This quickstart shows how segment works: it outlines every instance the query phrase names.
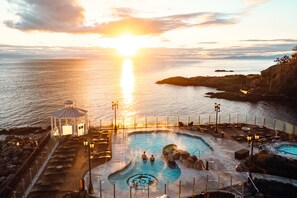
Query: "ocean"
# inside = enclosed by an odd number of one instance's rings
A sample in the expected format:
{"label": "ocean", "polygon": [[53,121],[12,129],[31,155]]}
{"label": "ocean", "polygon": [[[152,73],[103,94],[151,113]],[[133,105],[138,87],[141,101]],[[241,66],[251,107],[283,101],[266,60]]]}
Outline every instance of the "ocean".
{"label": "ocean", "polygon": [[[191,115],[214,115],[214,102],[221,103],[221,114],[246,114],[250,116],[257,116],[264,117],[268,120],[279,119],[297,125],[297,110],[288,104],[282,104],[261,101],[256,103],[230,101],[222,99],[213,99],[205,97],[205,93],[217,90],[205,87],[181,87],[169,85],[159,85],[154,83],[162,79],[175,76],[184,76],[188,77],[199,76],[211,76],[235,74],[259,74],[261,70],[265,69],[273,64],[273,60],[259,60],[247,59],[233,60],[229,59],[213,60],[182,59],[173,57],[169,59],[160,58],[150,59],[104,59],[96,60],[74,59],[38,59],[34,60],[8,59],[0,59],[0,128],[7,128],[25,126],[40,126],[45,127],[50,125],[50,117],[51,113],[63,107],[64,100],[70,99],[74,101],[76,107],[88,110],[91,124],[98,125],[100,120],[111,120],[113,115],[111,107],[112,101],[119,101],[118,117],[140,117]],[[215,69],[235,70],[231,73],[216,73]]]}

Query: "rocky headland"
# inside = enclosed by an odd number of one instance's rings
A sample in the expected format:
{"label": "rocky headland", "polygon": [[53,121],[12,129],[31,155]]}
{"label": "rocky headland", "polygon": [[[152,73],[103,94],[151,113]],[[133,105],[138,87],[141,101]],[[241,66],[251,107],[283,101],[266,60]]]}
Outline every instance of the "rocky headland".
{"label": "rocky headland", "polygon": [[202,76],[192,77],[188,78],[179,76],[167,78],[156,82],[158,84],[167,84],[181,86],[202,86],[214,88],[220,92],[212,92],[206,93],[208,97],[215,98],[219,98],[238,101],[249,101],[254,102],[262,100],[269,101],[288,100],[294,102],[297,100],[297,59],[290,59],[286,62],[282,62],[272,66],[260,72],[262,74],[239,75],[213,76]]}

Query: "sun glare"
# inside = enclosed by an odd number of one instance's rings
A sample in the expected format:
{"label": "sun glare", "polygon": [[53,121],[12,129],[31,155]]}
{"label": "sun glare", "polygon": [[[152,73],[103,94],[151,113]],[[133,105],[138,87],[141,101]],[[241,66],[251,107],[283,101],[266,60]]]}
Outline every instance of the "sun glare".
{"label": "sun glare", "polygon": [[139,49],[139,45],[136,38],[130,35],[123,35],[117,38],[115,43],[115,47],[120,54],[124,56],[132,56],[136,54],[138,49]]}

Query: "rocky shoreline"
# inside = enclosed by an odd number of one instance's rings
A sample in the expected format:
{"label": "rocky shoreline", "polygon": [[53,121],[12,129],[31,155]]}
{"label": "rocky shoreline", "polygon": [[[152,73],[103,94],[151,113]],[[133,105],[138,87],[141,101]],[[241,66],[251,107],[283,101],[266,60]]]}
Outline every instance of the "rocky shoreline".
{"label": "rocky shoreline", "polygon": [[43,129],[40,127],[23,127],[21,128],[15,128],[7,130],[3,128],[0,132],[0,135],[5,135],[4,140],[0,141],[0,189],[2,189],[7,182],[7,181],[11,179],[26,160],[37,147],[42,140],[44,136],[48,129]]}
{"label": "rocky shoreline", "polygon": [[276,65],[272,66],[258,74],[240,75],[240,74],[220,76],[202,76],[192,77],[188,78],[179,76],[167,78],[156,82],[158,84],[167,84],[179,86],[203,86],[212,88],[216,89],[221,92],[210,92],[206,93],[206,96],[212,98],[218,98],[236,101],[244,101],[255,102],[263,100],[264,101],[284,101],[296,103],[297,99],[297,81],[295,80],[297,77],[297,61],[286,65]]}

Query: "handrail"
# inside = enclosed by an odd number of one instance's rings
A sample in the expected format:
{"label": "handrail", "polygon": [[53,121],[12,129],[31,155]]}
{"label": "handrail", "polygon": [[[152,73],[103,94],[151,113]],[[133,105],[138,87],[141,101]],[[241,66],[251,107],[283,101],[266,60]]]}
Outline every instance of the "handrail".
{"label": "handrail", "polygon": [[249,174],[247,173],[248,178],[251,182],[256,191],[259,193],[259,192],[258,188],[257,188]]}
{"label": "handrail", "polygon": [[192,154],[192,155],[196,154],[194,153],[199,150],[199,158],[200,156],[200,150],[201,152],[200,148],[197,148]]}

